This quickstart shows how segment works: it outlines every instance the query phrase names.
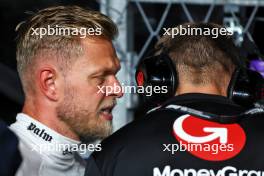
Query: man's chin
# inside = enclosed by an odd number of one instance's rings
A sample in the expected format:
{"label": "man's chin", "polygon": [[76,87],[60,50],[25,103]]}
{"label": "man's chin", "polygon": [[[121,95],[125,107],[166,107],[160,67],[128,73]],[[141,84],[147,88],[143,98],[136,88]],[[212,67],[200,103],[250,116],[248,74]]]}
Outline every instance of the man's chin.
{"label": "man's chin", "polygon": [[106,135],[102,136],[104,135],[98,136],[92,136],[80,137],[81,142],[84,143],[88,144],[93,143],[99,140],[102,140],[106,138],[112,134],[107,134],[109,135]]}
{"label": "man's chin", "polygon": [[88,143],[92,143],[98,140],[102,140],[111,135],[113,131],[113,129],[111,121],[102,120],[104,121],[100,123],[104,123],[105,124],[100,124],[100,126],[94,127],[89,127],[94,129],[91,132],[91,130],[85,135],[81,135],[80,138],[82,142]]}

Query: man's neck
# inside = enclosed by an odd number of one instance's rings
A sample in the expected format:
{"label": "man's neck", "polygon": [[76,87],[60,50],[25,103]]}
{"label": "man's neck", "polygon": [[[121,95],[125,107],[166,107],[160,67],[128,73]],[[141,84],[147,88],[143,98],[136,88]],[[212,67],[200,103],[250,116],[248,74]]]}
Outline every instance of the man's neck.
{"label": "man's neck", "polygon": [[221,89],[216,86],[212,85],[208,84],[210,85],[201,85],[195,86],[191,84],[185,84],[180,86],[179,86],[176,92],[176,96],[177,95],[188,93],[200,93],[211,94],[218,95],[227,96],[226,90]]}

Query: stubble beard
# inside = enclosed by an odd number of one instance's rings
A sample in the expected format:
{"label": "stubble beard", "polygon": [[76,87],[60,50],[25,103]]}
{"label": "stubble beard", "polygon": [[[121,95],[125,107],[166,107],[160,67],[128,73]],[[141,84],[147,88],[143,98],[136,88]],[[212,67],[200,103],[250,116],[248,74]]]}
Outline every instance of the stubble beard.
{"label": "stubble beard", "polygon": [[67,96],[65,96],[63,101],[57,108],[57,112],[58,116],[62,121],[68,125],[73,132],[79,136],[80,140],[84,143],[91,143],[99,139],[103,139],[110,135],[112,133],[113,129],[112,125],[112,121],[106,120],[102,118],[99,116],[99,112],[89,112],[89,107],[85,107],[85,104],[79,98],[79,97],[74,94],[74,90],[67,88],[65,92]]}

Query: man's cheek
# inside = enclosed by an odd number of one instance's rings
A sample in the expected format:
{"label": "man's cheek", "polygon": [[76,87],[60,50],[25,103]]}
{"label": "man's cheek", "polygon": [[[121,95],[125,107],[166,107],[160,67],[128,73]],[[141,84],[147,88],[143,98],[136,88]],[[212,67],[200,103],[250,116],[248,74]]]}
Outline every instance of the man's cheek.
{"label": "man's cheek", "polygon": [[93,93],[94,91],[97,95],[101,96],[105,96],[106,94],[106,87],[104,86],[97,85],[96,88],[93,89]]}

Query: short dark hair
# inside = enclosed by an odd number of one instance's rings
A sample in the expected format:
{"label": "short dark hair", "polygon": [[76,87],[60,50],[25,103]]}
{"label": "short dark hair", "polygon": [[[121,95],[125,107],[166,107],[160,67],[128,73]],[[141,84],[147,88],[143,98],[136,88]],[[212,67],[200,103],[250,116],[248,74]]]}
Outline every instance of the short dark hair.
{"label": "short dark hair", "polygon": [[[239,52],[238,48],[234,45],[233,40],[231,35],[218,35],[218,37],[215,37],[211,34],[207,35],[176,35],[172,37],[171,35],[164,35],[155,46],[158,52],[166,52],[170,57],[173,61],[178,71],[182,73],[188,77],[188,81],[198,85],[203,84],[211,83],[217,81],[221,82],[221,75],[224,74],[231,76],[239,60]],[[201,28],[202,30],[206,28],[212,29],[217,28],[219,29],[224,27],[219,25],[211,23],[186,23],[181,25],[181,28]],[[175,27],[179,29],[179,26]]]}

